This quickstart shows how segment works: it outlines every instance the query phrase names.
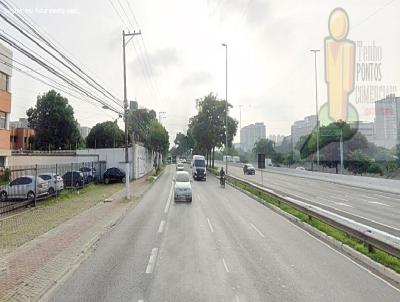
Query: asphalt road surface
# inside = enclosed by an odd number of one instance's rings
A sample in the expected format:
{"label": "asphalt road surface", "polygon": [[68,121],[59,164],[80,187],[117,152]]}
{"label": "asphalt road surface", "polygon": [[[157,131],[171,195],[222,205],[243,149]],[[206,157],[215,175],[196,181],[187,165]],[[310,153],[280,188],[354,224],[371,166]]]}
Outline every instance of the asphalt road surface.
{"label": "asphalt road surface", "polygon": [[[266,169],[262,174],[258,169],[255,175],[244,175],[242,165],[234,164],[229,164],[228,173],[232,175],[255,183],[260,184],[301,201],[309,203],[339,214],[370,226],[390,233],[396,236],[400,236],[400,195],[388,192],[358,187],[349,185],[335,183],[325,180],[319,180],[286,173],[280,173],[275,170]],[[222,162],[218,162],[217,166],[225,166]]]}
{"label": "asphalt road surface", "polygon": [[175,172],[174,167],[170,166],[145,195],[140,203],[126,215],[124,219],[100,240],[94,253],[62,284],[53,293],[51,301],[211,301],[232,301],[236,302],[275,301],[400,301],[400,291],[369,271],[310,235],[271,210],[229,186],[224,189],[220,188],[217,179],[209,176],[206,182],[193,182],[193,203],[175,203],[171,198],[172,178]]}

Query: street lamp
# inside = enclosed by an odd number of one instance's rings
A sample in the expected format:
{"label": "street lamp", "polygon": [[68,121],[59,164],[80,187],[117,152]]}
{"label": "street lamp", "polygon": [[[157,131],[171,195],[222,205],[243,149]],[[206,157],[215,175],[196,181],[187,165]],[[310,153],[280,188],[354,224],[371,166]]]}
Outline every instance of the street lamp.
{"label": "street lamp", "polygon": [[319,121],[318,102],[318,91],[317,72],[317,59],[316,61],[317,53],[321,50],[317,49],[316,49],[309,50],[314,53],[314,60],[315,78],[315,94],[316,110],[316,114],[317,122],[316,120],[317,126],[317,137],[316,141],[317,143],[317,165],[319,169],[319,161],[320,157],[319,150]]}
{"label": "street lamp", "polygon": [[225,126],[225,132],[226,137],[225,148],[225,152],[226,158],[225,156],[226,166],[226,172],[224,173],[228,174],[228,157],[227,159],[228,153],[228,100],[227,96],[228,90],[228,47],[226,43],[223,43],[222,46],[225,47],[226,63],[226,88],[225,94],[226,96],[226,107]]}

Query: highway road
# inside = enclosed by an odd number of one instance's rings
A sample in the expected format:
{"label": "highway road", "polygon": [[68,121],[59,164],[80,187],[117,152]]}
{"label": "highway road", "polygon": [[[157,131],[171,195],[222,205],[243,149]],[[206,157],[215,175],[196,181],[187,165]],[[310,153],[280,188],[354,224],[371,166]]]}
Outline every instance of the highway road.
{"label": "highway road", "polygon": [[[229,163],[228,173],[234,176],[259,184],[296,199],[311,204],[315,205],[354,220],[390,233],[396,236],[400,236],[400,195],[382,190],[380,191],[351,185],[351,178],[349,178],[349,185],[335,183],[326,178],[322,180],[305,177],[301,177],[300,172],[309,173],[302,171],[295,171],[298,173],[278,172],[279,168],[269,169],[265,169],[263,173],[256,169],[256,175],[244,175],[242,165]],[[225,166],[223,162],[218,162],[217,166]]]}
{"label": "highway road", "polygon": [[172,179],[175,171],[173,166],[169,166],[136,207],[130,210],[121,222],[101,239],[92,255],[52,292],[50,301],[65,301],[227,301],[231,302],[282,301],[400,301],[400,291],[379,277],[254,200],[229,186],[224,189],[220,188],[217,179],[209,176],[206,182],[193,182],[193,203],[175,203],[171,198]]}

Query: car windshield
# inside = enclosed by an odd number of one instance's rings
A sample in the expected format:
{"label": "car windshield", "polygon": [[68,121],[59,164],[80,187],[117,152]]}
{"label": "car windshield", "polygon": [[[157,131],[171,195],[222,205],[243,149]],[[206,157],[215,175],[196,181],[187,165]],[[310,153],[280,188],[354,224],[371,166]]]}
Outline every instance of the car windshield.
{"label": "car windshield", "polygon": [[190,181],[189,176],[189,174],[187,173],[177,173],[176,178],[176,182],[188,182]]}
{"label": "car windshield", "polygon": [[205,161],[203,160],[195,160],[194,165],[197,167],[205,167]]}

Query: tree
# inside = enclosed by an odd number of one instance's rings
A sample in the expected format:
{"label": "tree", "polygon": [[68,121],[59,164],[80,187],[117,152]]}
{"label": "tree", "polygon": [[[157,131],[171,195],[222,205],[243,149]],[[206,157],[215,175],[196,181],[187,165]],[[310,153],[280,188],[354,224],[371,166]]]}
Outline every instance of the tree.
{"label": "tree", "polygon": [[355,174],[361,174],[367,172],[368,169],[371,162],[370,158],[362,151],[363,150],[358,149],[356,150],[355,150],[350,153],[349,160],[345,162],[347,162],[347,169]]}
{"label": "tree", "polygon": [[253,153],[258,154],[265,154],[266,156],[266,158],[275,158],[276,153],[274,149],[274,143],[273,141],[268,139],[262,138],[257,143],[256,141],[255,146],[253,150]]}
{"label": "tree", "polygon": [[145,146],[151,150],[160,154],[164,154],[164,155],[168,152],[169,146],[169,137],[168,133],[164,127],[155,119],[153,119],[150,123],[148,133],[148,135],[146,139]]}
{"label": "tree", "polygon": [[35,107],[28,108],[27,112],[29,127],[35,129],[35,137],[33,141],[33,147],[40,150],[55,149],[68,149],[75,146],[79,147],[83,145],[83,141],[78,128],[78,124],[74,116],[74,110],[68,103],[68,99],[62,96],[54,90],[51,90],[46,93],[37,97],[37,101]]}
{"label": "tree", "polygon": [[106,121],[108,122],[99,123],[94,126],[91,130],[89,134],[86,139],[86,143],[88,148],[115,148],[124,146],[124,132],[118,126],[116,122]]}
{"label": "tree", "polygon": [[134,134],[134,140],[144,143],[149,133],[149,128],[152,121],[156,119],[156,113],[154,110],[150,110],[145,108],[142,109],[130,110],[128,114],[128,129],[129,133]]}

